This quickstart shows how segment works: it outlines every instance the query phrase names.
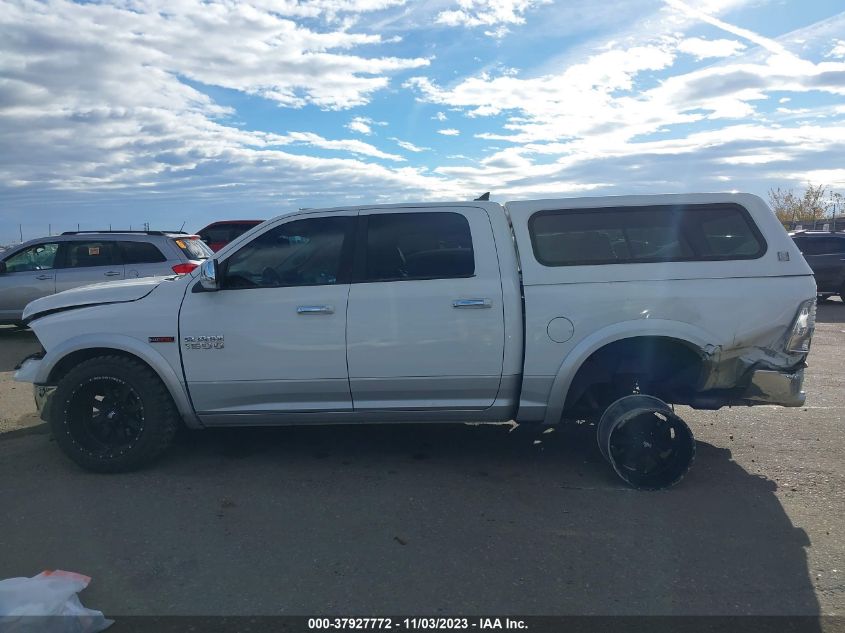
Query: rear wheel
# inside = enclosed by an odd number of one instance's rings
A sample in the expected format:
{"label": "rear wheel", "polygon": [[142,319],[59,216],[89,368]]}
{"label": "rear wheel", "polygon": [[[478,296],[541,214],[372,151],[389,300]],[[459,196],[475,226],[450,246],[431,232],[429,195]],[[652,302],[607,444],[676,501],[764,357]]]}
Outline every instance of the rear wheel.
{"label": "rear wheel", "polygon": [[179,416],[169,393],[157,375],[146,365],[135,359],[116,355],[92,358],[77,365],[60,380],[50,408],[50,423],[53,434],[61,449],[74,461],[85,469],[98,472],[120,472],[135,469],[159,457],[171,444],[179,423]]}

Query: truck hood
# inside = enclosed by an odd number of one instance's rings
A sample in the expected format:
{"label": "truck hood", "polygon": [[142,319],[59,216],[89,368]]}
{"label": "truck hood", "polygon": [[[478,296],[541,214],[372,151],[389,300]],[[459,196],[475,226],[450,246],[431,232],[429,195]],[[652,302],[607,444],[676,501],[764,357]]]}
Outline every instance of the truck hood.
{"label": "truck hood", "polygon": [[163,281],[170,277],[145,277],[131,280],[98,283],[74,288],[30,302],[25,308],[23,314],[23,319],[25,323],[37,318],[61,311],[90,306],[136,301],[148,295]]}

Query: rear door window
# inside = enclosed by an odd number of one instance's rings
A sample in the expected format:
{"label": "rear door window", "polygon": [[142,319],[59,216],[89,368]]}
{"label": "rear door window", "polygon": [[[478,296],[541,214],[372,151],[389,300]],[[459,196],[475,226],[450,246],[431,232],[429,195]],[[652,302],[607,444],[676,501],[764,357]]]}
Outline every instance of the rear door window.
{"label": "rear door window", "polygon": [[419,213],[374,214],[367,216],[367,233],[365,254],[364,281],[390,281],[414,279],[455,278],[473,276],[475,268],[474,255],[470,228],[466,218],[459,213],[447,212],[425,212]]}
{"label": "rear door window", "polygon": [[676,261],[752,259],[762,256],[766,248],[764,240],[743,207],[732,204],[638,207],[621,207],[594,209],[568,209],[541,211],[529,218],[529,229],[535,256],[542,265],[555,266]]}
{"label": "rear door window", "polygon": [[73,241],[61,243],[62,253],[59,257],[62,268],[86,268],[90,267],[122,265],[122,258],[116,243],[111,241]]}
{"label": "rear door window", "polygon": [[793,238],[799,249],[805,256],[845,253],[845,238],[831,237],[801,236]]}
{"label": "rear door window", "polygon": [[165,262],[166,258],[158,248],[153,243],[138,241],[128,242],[119,242],[119,247],[123,256],[123,260],[125,264],[135,264],[156,263]]}

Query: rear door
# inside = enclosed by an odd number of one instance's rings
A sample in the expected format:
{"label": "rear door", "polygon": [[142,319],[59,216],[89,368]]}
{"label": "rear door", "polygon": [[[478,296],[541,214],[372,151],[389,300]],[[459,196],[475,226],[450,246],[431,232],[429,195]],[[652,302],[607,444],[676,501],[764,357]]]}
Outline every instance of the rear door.
{"label": "rear door", "polygon": [[351,390],[355,410],[406,409],[484,409],[494,404],[503,372],[504,326],[501,282],[491,225],[485,210],[473,207],[364,210],[360,212],[356,246],[355,281],[350,288],[347,333],[347,355]]}
{"label": "rear door", "polygon": [[138,240],[140,241],[121,241],[117,243],[120,250],[125,269],[125,275],[127,279],[171,274],[173,272],[167,262],[167,258],[157,245],[151,242]]}
{"label": "rear door", "polygon": [[4,259],[7,268],[5,273],[0,274],[0,321],[18,321],[26,304],[36,299],[53,294],[55,290],[55,262],[59,244],[52,242],[45,242],[37,244]]}
{"label": "rear door", "polygon": [[57,258],[58,268],[56,274],[56,293],[75,287],[97,283],[120,280],[124,278],[124,266],[121,258],[121,254],[116,241],[92,239],[61,242]]}

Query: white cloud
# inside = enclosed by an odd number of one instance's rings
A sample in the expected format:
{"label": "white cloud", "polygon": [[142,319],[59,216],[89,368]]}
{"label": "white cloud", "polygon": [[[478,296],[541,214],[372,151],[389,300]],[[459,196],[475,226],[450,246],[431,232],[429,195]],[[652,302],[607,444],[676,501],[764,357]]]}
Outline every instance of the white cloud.
{"label": "white cloud", "polygon": [[845,40],[837,39],[839,40],[835,40],[834,45],[826,55],[826,57],[832,58],[841,59],[845,58]]}
{"label": "white cloud", "polygon": [[387,125],[387,122],[375,121],[369,117],[357,116],[352,119],[345,127],[351,131],[366,135],[373,134],[372,126],[376,125],[381,126]]}
{"label": "white cloud", "polygon": [[367,119],[363,117],[354,117],[345,127],[351,131],[360,133],[366,135],[372,134],[372,130]]}
{"label": "white cloud", "polygon": [[694,37],[682,40],[678,45],[678,50],[692,55],[698,59],[728,57],[735,54],[743,50],[747,47],[739,41],[726,39],[707,40],[700,38]]}
{"label": "white cloud", "polygon": [[394,137],[390,137],[390,140],[393,140],[397,145],[406,150],[416,153],[422,152],[432,149],[428,147],[418,146],[408,141],[402,140]]}
{"label": "white cloud", "polygon": [[478,27],[493,27],[484,33],[491,37],[500,38],[508,33],[508,25],[525,24],[525,13],[532,8],[545,3],[550,0],[457,0],[457,9],[446,10],[439,13],[436,18],[437,23],[450,26]]}
{"label": "white cloud", "polygon": [[195,206],[242,197],[249,204],[277,205],[282,194],[292,202],[308,194],[310,203],[357,192],[380,198],[420,197],[419,191],[446,196],[455,189],[444,178],[428,175],[423,168],[388,166],[407,163],[406,158],[355,139],[332,139],[306,130],[275,134],[239,128],[235,110],[218,105],[202,90],[207,83],[259,95],[293,108],[308,103],[332,110],[366,102],[398,69],[417,67],[421,60],[357,55],[350,50],[379,41],[379,36],[352,34],[346,24],[327,27],[312,21],[307,28],[281,16],[297,12],[341,12],[367,3],[269,4],[201,3],[189,0],[165,4],[150,0],[124,0],[118,5],[0,0],[0,146],[15,148],[15,152],[0,152],[0,190],[6,215],[22,213],[28,221],[33,207],[57,214],[78,204],[92,214],[91,201],[124,196],[126,205],[143,199],[148,209],[182,200]]}
{"label": "white cloud", "polygon": [[[460,198],[493,188],[498,198],[717,189],[799,185],[808,179],[842,187],[841,156],[845,155],[845,63],[839,57],[842,16],[773,40],[715,17],[743,0],[710,0],[693,8],[679,0],[578,45],[532,69],[505,70],[515,62],[504,46],[470,52],[488,72],[469,77],[442,73],[455,67],[445,47],[416,47],[416,32],[373,28],[373,23],[397,24],[392,16],[428,10],[422,29],[437,15],[455,10],[454,25],[491,32],[527,21],[533,35],[565,39],[557,27],[532,23],[537,2],[466,2],[403,7],[371,20],[366,15],[401,4],[401,0],[250,0],[239,3],[191,0],[116,0],[79,4],[61,0],[0,0],[0,146],[15,150],[0,153],[0,187],[6,224],[48,213],[106,214],[133,209],[195,208],[254,212],[262,218],[296,206],[333,206],[349,199],[367,202]],[[449,128],[428,132],[460,137],[460,154],[421,154],[427,141],[415,127],[433,112],[395,103],[397,78],[420,100],[441,109],[430,118]],[[260,130],[271,123],[234,109],[239,101],[208,85],[269,99],[279,106],[271,133]],[[341,125],[371,142],[383,120],[413,131],[416,143],[389,136],[390,147],[323,131]],[[703,23],[724,32],[727,39],[687,37],[684,32]],[[494,148],[459,132],[462,116],[473,117],[474,136],[497,141]],[[311,106],[307,126],[287,109]],[[407,46],[393,57],[400,35]],[[351,114],[320,113],[354,107]],[[572,4],[573,15],[591,5]],[[379,108],[364,109],[377,95]],[[836,96],[813,103],[819,93]],[[780,107],[791,99],[802,107]]]}
{"label": "white cloud", "polygon": [[442,89],[425,77],[410,78],[405,85],[418,91],[421,99],[438,104],[464,108],[470,116],[478,117],[495,115],[505,112],[514,112],[505,127],[511,133],[506,135],[488,134],[484,138],[502,138],[518,142],[542,139],[550,139],[593,133],[644,119],[654,121],[660,118],[661,112],[650,112],[631,98],[618,97],[618,93],[631,90],[635,76],[642,71],[663,69],[672,63],[674,55],[662,46],[637,46],[628,50],[612,50],[599,53],[578,64],[570,66],[558,74],[525,79],[510,74],[496,77],[485,74],[464,80],[450,89]]}
{"label": "white cloud", "polygon": [[[66,73],[87,73],[79,62],[95,63],[94,68],[108,65],[108,59],[87,59],[99,54],[126,65],[128,71],[148,69],[149,73],[166,73],[263,97],[292,108],[312,104],[325,109],[343,109],[367,103],[373,92],[387,87],[391,73],[427,65],[429,60],[421,58],[367,57],[351,53],[355,48],[383,43],[379,35],[350,32],[347,23],[322,28],[298,24],[293,17],[366,8],[384,3],[321,2],[315,5],[294,3],[264,8],[259,4],[216,2],[148,0],[126,0],[118,4],[81,4],[59,0],[46,5],[30,0],[16,2],[0,1],[1,22],[6,28],[4,66],[18,66],[22,60],[40,60],[50,68],[59,64]],[[44,31],[49,33],[50,45],[46,47],[37,44]]]}
{"label": "white cloud", "polygon": [[325,149],[349,152],[355,154],[394,161],[405,161],[401,156],[384,152],[370,144],[355,139],[339,140],[329,140],[310,132],[290,132],[284,135],[266,135],[263,139],[263,145],[270,146],[294,144],[300,144]]}

